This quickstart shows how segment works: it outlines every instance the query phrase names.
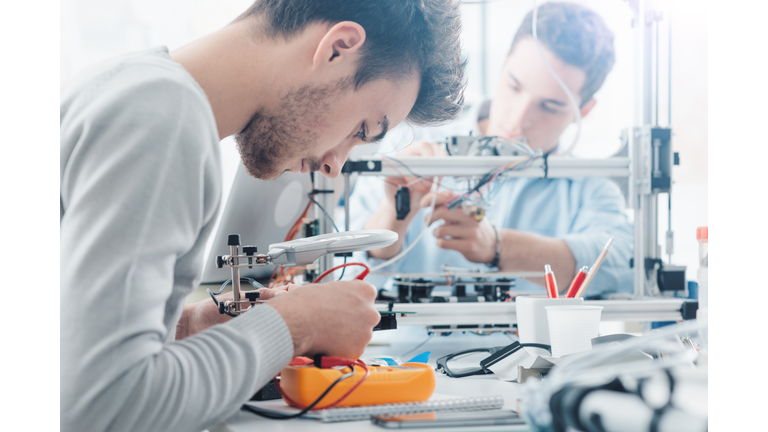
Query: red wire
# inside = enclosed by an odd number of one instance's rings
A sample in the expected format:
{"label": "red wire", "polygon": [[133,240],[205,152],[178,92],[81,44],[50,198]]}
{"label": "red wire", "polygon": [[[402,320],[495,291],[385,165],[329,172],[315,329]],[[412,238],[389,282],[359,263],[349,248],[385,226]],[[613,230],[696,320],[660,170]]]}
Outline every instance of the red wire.
{"label": "red wire", "polygon": [[339,265],[328,270],[315,279],[312,283],[317,283],[326,276],[341,268],[349,266],[361,266],[366,269],[354,278],[360,280],[361,280],[370,272],[370,268],[366,264],[354,262],[352,263],[348,263]]}

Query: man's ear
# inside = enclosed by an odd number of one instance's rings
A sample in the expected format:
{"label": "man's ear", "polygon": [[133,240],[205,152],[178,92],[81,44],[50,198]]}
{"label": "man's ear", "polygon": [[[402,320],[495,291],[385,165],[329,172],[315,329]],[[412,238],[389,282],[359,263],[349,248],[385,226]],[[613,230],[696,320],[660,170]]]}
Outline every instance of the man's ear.
{"label": "man's ear", "polygon": [[589,113],[594,107],[596,103],[596,99],[592,98],[589,101],[582,105],[581,110],[581,114],[582,118],[586,117]]}
{"label": "man's ear", "polygon": [[313,68],[338,65],[352,60],[356,60],[357,56],[366,38],[366,34],[364,29],[360,24],[349,21],[342,21],[332,26],[323,37],[318,45],[315,53],[313,57]]}

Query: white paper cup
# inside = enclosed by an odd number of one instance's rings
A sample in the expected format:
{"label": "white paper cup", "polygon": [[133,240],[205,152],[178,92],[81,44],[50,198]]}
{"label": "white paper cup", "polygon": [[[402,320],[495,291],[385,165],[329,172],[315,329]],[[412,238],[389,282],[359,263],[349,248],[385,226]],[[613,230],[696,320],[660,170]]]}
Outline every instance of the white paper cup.
{"label": "white paper cup", "polygon": [[552,353],[552,357],[558,357],[579,352],[591,350],[591,340],[598,335],[602,306],[574,305],[566,306],[549,306],[545,308],[547,312]]}
{"label": "white paper cup", "polygon": [[[559,305],[583,305],[583,298],[561,298],[553,299],[543,296],[519,296],[515,298],[518,333],[521,344],[534,343],[550,345],[550,336],[547,312],[544,307]],[[531,348],[525,348],[532,354],[549,356],[551,354],[547,350]]]}

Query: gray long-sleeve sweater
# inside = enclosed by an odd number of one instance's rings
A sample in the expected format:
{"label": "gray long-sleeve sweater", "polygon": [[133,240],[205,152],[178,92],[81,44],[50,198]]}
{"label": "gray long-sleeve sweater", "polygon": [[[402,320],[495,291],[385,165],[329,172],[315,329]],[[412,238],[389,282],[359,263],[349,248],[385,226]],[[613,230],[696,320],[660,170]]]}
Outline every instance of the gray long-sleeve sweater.
{"label": "gray long-sleeve sweater", "polygon": [[61,431],[199,431],[226,418],[289,362],[293,353],[292,335],[275,309],[263,304],[237,318],[180,341],[174,340],[185,297],[199,284],[205,244],[217,216],[221,195],[221,171],[216,124],[207,97],[191,76],[169,56],[166,47],[116,58],[91,69],[61,89],[60,122],[61,144],[60,193],[61,301]]}

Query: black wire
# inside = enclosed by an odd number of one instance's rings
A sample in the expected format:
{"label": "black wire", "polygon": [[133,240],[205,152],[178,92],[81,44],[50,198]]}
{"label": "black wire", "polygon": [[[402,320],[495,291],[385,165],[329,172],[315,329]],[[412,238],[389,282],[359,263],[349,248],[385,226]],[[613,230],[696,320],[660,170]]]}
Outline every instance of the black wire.
{"label": "black wire", "polygon": [[[330,221],[334,228],[337,233],[340,232],[340,231],[333,220],[333,219],[323,207],[313,198],[313,194],[309,192],[308,196],[311,201],[316,205],[318,206],[318,207],[329,221]],[[340,281],[343,277],[346,267],[342,269],[342,271],[341,275],[339,279]],[[344,264],[348,263],[347,262],[347,258],[345,255],[344,260]]]}
{"label": "black wire", "polygon": [[355,373],[354,366],[351,366],[351,371],[341,376],[337,379],[311,404],[299,412],[294,414],[287,414],[259,409],[248,405],[243,405],[241,409],[246,410],[263,417],[278,420],[284,420],[299,417],[305,414],[313,408],[341,381],[354,375]]}
{"label": "black wire", "polygon": [[308,196],[311,201],[316,205],[318,206],[318,207],[329,221],[330,221],[334,228],[336,232],[340,232],[340,231],[333,220],[333,219],[328,213],[314,198],[312,193],[309,193]]}
{"label": "black wire", "polygon": [[[222,293],[226,286],[232,282],[231,278],[225,281],[217,292],[211,292],[210,288],[206,288],[206,290],[209,294],[218,309],[220,302],[216,298],[214,294],[218,295]],[[253,287],[257,289],[264,288],[264,286],[260,283],[254,279],[249,277],[241,277],[240,280],[250,283]],[[229,316],[233,318],[237,316],[227,311],[223,312]]]}

